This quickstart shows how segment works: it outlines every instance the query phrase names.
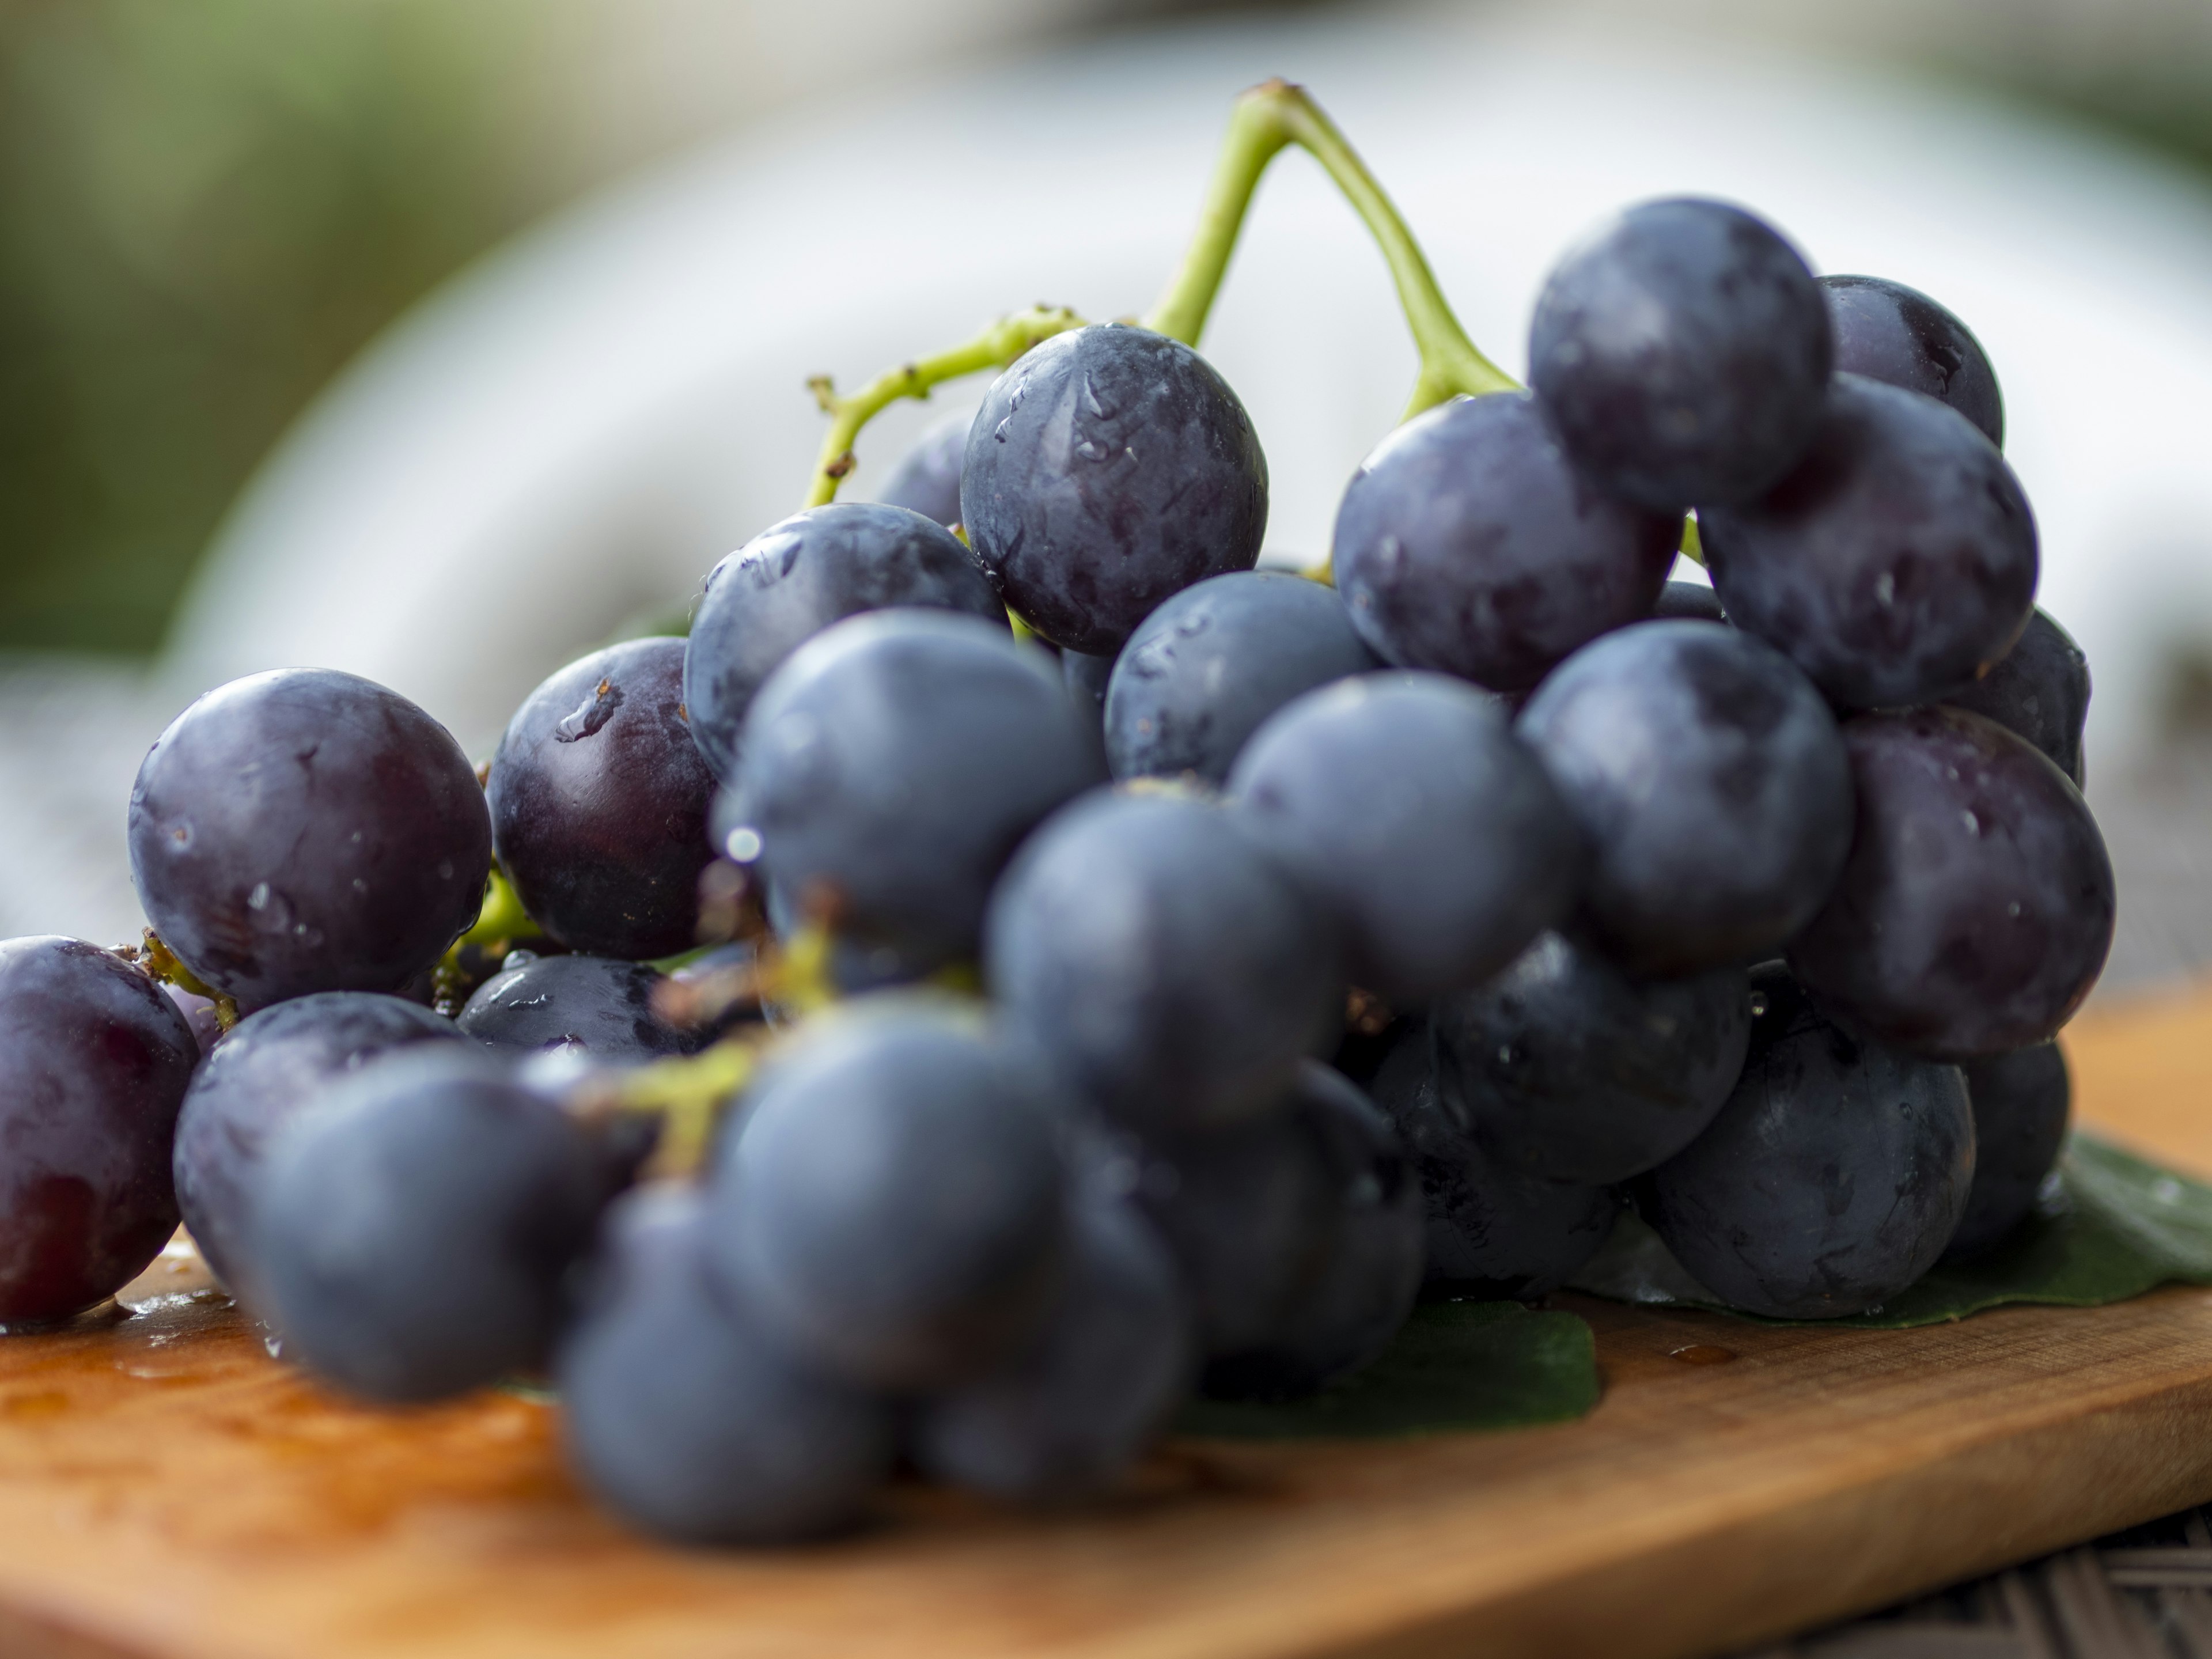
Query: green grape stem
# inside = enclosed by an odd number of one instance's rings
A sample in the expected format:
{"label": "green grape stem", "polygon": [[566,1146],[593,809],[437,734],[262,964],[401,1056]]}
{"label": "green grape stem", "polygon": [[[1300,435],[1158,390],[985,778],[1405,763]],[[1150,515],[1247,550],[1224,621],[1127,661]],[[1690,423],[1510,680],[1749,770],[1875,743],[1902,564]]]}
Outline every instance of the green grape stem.
{"label": "green grape stem", "polygon": [[841,482],[855,466],[854,443],[866,423],[890,404],[902,398],[926,398],[936,385],[972,374],[1006,368],[1040,342],[1085,325],[1085,319],[1066,307],[1041,306],[997,320],[969,341],[929,356],[915,359],[878,376],[856,392],[840,397],[829,376],[817,376],[808,383],[823,410],[831,417],[805,506],[813,507],[834,501]]}
{"label": "green grape stem", "polygon": [[186,993],[204,998],[212,1002],[219,1030],[227,1032],[234,1027],[240,1017],[235,1000],[205,983],[175,955],[151,927],[143,930],[143,945],[138,957],[139,966],[155,981],[173,984]]}
{"label": "green grape stem", "polygon": [[1453,313],[1418,243],[1390,199],[1348,142],[1304,88],[1276,78],[1251,88],[1238,98],[1193,241],[1169,287],[1144,323],[1147,327],[1195,347],[1222,282],[1261,176],[1277,153],[1294,143],[1314,156],[1365,222],[1390,270],[1421,362],[1406,419],[1461,394],[1479,395],[1518,389],[1518,383],[1474,346]]}

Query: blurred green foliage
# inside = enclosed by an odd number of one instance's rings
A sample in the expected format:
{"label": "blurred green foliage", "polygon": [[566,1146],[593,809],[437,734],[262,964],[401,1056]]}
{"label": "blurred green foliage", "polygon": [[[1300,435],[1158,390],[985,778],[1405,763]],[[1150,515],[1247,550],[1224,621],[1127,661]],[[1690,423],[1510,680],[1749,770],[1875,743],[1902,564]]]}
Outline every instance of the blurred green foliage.
{"label": "blurred green foliage", "polygon": [[544,208],[565,185],[538,165],[501,92],[520,76],[518,6],[418,0],[0,0],[0,646],[143,652],[155,647],[191,563],[252,466],[315,390],[385,322],[441,277]]}

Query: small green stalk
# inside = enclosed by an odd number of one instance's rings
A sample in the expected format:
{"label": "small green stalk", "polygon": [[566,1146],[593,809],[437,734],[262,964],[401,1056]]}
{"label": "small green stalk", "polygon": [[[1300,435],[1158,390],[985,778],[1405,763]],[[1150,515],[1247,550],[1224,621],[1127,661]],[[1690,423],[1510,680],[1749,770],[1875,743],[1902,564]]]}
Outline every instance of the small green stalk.
{"label": "small green stalk", "polygon": [[809,381],[822,410],[831,416],[805,505],[815,507],[834,501],[841,482],[855,466],[854,446],[863,426],[886,406],[902,398],[926,398],[933,386],[950,380],[1009,365],[1038,343],[1084,325],[1084,319],[1066,307],[1038,307],[1001,319],[965,343],[934,355],[912,361],[882,374],[854,393],[840,397],[827,375]]}
{"label": "small green stalk", "polygon": [[1420,373],[1406,412],[1407,419],[1460,394],[1478,395],[1518,389],[1518,383],[1474,347],[1450,309],[1418,244],[1395,207],[1346,140],[1304,88],[1276,79],[1251,88],[1237,100],[1195,236],[1177,272],[1144,325],[1195,347],[1224,275],[1259,179],[1275,154],[1294,143],[1313,155],[1358,213],[1384,254],[1420,357]]}

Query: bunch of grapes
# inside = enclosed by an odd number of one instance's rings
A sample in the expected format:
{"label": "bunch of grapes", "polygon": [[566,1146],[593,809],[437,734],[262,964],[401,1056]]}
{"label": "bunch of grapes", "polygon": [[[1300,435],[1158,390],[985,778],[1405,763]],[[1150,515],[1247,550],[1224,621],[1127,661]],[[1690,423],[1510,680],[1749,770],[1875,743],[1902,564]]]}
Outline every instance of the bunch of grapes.
{"label": "bunch of grapes", "polygon": [[[1872,1308],[1952,1255],[1988,1250],[2027,1215],[2065,1128],[2068,1083],[2051,1038],[2092,987],[2113,927],[2112,874],[2080,790],[2084,661],[2033,601],[2039,553],[1987,359],[1955,317],[1895,283],[1816,276],[1774,228],[1731,205],[1685,198],[1631,209],[1565,256],[1540,299],[1524,392],[1464,344],[1394,217],[1382,223],[1425,353],[1419,411],[1373,452],[1345,492],[1323,579],[1255,568],[1268,506],[1265,457],[1237,396],[1191,344],[1228,253],[1217,236],[1144,327],[1036,312],[830,408],[837,419],[812,506],[763,532],[707,577],[689,638],[634,640],[562,668],[524,702],[480,779],[442,727],[392,691],[337,672],[290,670],[233,683],[186,708],[146,757],[130,804],[131,856],[151,931],[140,953],[45,938],[0,945],[0,1319],[53,1319],[111,1294],[183,1221],[284,1356],[368,1401],[427,1401],[520,1376],[550,1375],[581,1478],[638,1525],[678,1540],[775,1542],[850,1525],[899,1467],[1016,1502],[1062,1502],[1107,1491],[1189,1395],[1279,1401],[1327,1389],[1382,1352],[1421,1294],[1535,1298],[1568,1281],[1632,1202],[1705,1286],[1749,1312],[1817,1319]],[[878,504],[833,500],[869,405],[1001,362],[979,415],[927,437]],[[1293,141],[1357,167],[1302,94],[1262,88],[1243,158]],[[1668,582],[1683,546],[1702,551],[1712,587]],[[225,1024],[203,1060],[189,1012]]]}

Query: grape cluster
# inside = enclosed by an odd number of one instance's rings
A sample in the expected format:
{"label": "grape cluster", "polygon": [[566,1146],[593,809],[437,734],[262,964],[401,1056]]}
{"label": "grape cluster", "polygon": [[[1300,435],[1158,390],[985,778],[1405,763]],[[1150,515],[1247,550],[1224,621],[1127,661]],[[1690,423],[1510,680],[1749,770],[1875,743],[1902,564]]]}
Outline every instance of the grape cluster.
{"label": "grape cluster", "polygon": [[[523,702],[479,783],[442,728],[384,688],[313,670],[241,680],[188,708],[148,756],[130,805],[133,869],[153,931],[143,957],[47,939],[0,945],[0,1320],[55,1318],[115,1290],[185,1218],[218,1273],[293,1359],[362,1398],[418,1402],[533,1373],[550,1376],[580,1476],[637,1525],[686,1541],[780,1542],[853,1525],[900,1465],[1006,1500],[1060,1503],[1108,1490],[1188,1395],[1286,1401],[1327,1389],[1374,1358],[1422,1296],[1535,1297],[1568,1283],[1632,1204],[1713,1294],[1753,1313],[1820,1319],[1874,1307],[1943,1257],[1992,1249],[2027,1215],[2064,1133],[2067,1080],[2053,1038],[2100,972],[2112,926],[2112,874],[2079,788],[2087,669],[2034,598],[2035,526],[2004,458],[1996,377],[1963,324],[1897,283],[1816,277],[1778,232],[1734,206],[1687,198],[1632,208],[1566,255],[1535,312],[1530,389],[1437,402],[1377,447],[1343,495],[1330,583],[1255,568],[1268,502],[1265,458],[1235,392],[1188,343],[1138,325],[1066,326],[1012,358],[972,421],[932,432],[880,504],[818,504],[764,530],[708,577],[689,638],[633,640],[564,666]],[[150,970],[243,1015],[208,1054]],[[1666,580],[1692,513],[1712,587]]]}

